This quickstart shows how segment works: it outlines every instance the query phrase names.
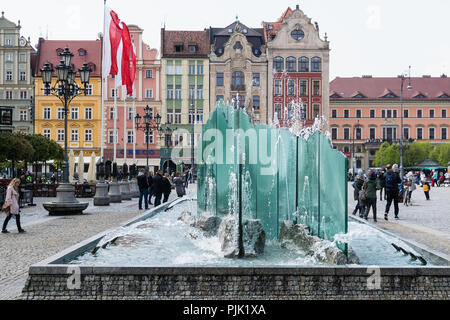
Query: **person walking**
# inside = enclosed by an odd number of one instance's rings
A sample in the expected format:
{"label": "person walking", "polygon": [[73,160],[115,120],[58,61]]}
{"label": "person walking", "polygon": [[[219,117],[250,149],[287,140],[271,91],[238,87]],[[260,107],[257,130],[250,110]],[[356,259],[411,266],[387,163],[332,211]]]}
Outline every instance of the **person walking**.
{"label": "person walking", "polygon": [[162,196],[163,192],[162,181],[163,183],[163,179],[162,174],[164,173],[160,170],[152,177],[153,183],[153,189],[155,196],[155,207],[157,207],[161,205]]}
{"label": "person walking", "polygon": [[387,167],[387,171],[385,175],[386,181],[386,187],[387,203],[385,213],[385,220],[388,221],[388,217],[390,209],[392,202],[394,203],[395,217],[398,221],[399,209],[398,203],[399,197],[399,184],[402,182],[399,175],[397,171],[398,169],[398,165],[393,166],[389,165]]}
{"label": "person walking", "polygon": [[355,208],[353,212],[353,216],[354,214],[355,216],[359,209],[361,219],[363,216],[364,211],[363,207],[363,203],[360,200],[360,193],[362,189],[364,182],[364,173],[361,169],[358,171],[358,175],[355,182],[354,183],[353,188],[354,186],[354,200],[358,202],[357,203]]}
{"label": "person walking", "polygon": [[377,222],[377,190],[380,190],[381,188],[379,179],[377,179],[376,171],[370,171],[368,177],[365,181],[363,187],[365,198],[366,207],[364,215],[364,219],[368,221],[368,215],[372,206],[373,216],[374,222]]}
{"label": "person walking", "polygon": [[139,210],[143,210],[143,204],[142,206],[143,199],[145,202],[145,210],[149,210],[149,203],[148,199],[149,193],[149,189],[148,180],[145,174],[145,169],[141,169],[138,175],[138,176],[137,180],[140,193],[139,198]]}
{"label": "person walking", "polygon": [[180,198],[186,195],[185,182],[185,178],[181,177],[181,173],[177,173],[175,178],[174,181],[176,187],[176,191],[179,198]]}
{"label": "person walking", "polygon": [[162,190],[164,197],[163,203],[167,203],[169,199],[171,191],[172,191],[172,185],[170,181],[170,177],[169,174],[166,173],[162,180]]}
{"label": "person walking", "polygon": [[[386,182],[385,177],[385,170],[382,170],[379,176],[380,194],[380,201],[382,201],[387,199],[386,195],[385,186]],[[384,191],[384,199],[383,196],[383,189]]]}
{"label": "person walking", "polygon": [[153,205],[152,201],[152,197],[156,194],[154,193],[153,178],[153,173],[151,170],[148,174],[147,180],[149,188],[149,196],[148,201],[149,205]]}
{"label": "person walking", "polygon": [[427,201],[428,201],[432,200],[430,198],[430,190],[431,188],[428,182],[427,182],[423,184],[423,190]]}
{"label": "person walking", "polygon": [[17,228],[19,233],[25,233],[25,230],[21,226],[20,218],[19,199],[19,188],[21,181],[15,177],[8,186],[5,201],[2,207],[2,211],[6,213],[7,216],[3,224],[2,233],[8,233],[7,226],[10,220],[14,215],[16,221]]}

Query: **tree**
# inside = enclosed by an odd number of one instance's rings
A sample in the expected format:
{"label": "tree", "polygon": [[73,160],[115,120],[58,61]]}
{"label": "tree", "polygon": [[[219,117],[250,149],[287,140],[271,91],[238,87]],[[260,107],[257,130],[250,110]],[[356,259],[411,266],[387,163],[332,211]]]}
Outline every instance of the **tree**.
{"label": "tree", "polygon": [[31,161],[34,153],[34,149],[30,142],[26,139],[23,134],[19,133],[0,133],[0,144],[2,147],[0,153],[0,161],[11,161],[12,172],[14,172],[15,166],[17,162],[24,161]]}
{"label": "tree", "polygon": [[417,141],[412,143],[408,146],[405,149],[404,157],[405,167],[409,167],[414,166],[414,165],[424,161],[426,159],[431,157],[431,154],[433,150],[433,145],[429,142],[417,142]]}
{"label": "tree", "polygon": [[399,146],[397,145],[392,145],[387,142],[384,142],[381,146],[379,150],[377,151],[376,156],[375,165],[379,167],[383,167],[389,164],[393,165],[400,162],[400,153]]}
{"label": "tree", "polygon": [[445,143],[447,144],[443,144],[439,145],[439,155],[437,160],[441,165],[445,166],[449,165],[450,161],[450,143]]}

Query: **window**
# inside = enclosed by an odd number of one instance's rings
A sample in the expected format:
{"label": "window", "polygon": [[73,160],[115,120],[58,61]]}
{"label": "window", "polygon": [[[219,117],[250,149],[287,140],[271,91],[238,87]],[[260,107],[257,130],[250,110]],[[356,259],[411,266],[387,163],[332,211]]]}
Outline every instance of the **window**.
{"label": "window", "polygon": [[332,118],[337,118],[337,110],[333,109],[332,112]]}
{"label": "window", "polygon": [[293,80],[288,80],[288,95],[290,96],[294,96],[295,94],[295,81]]}
{"label": "window", "polygon": [[190,110],[189,111],[189,124],[194,124],[195,122],[195,111],[196,110],[192,109]]}
{"label": "window", "polygon": [[57,134],[57,141],[60,142],[64,141],[65,139],[65,131],[62,129],[58,129]]}
{"label": "window", "polygon": [[344,110],[344,118],[349,118],[349,110]]}
{"label": "window", "polygon": [[344,140],[350,140],[350,128],[346,127],[348,128],[344,128]]}
{"label": "window", "polygon": [[167,88],[167,99],[169,100],[173,100],[174,98],[174,89],[173,85],[168,85]]}
{"label": "window", "polygon": [[384,118],[385,120],[386,116],[386,110],[382,110],[382,118]]}
{"label": "window", "polygon": [[128,130],[127,133],[127,144],[134,144],[134,131],[132,130]]}
{"label": "window", "polygon": [[49,129],[44,129],[43,132],[43,136],[48,139],[51,139],[51,130]]}
{"label": "window", "polygon": [[6,62],[13,62],[13,53],[6,53],[5,60],[6,58]]}
{"label": "window", "polygon": [[234,91],[245,91],[245,76],[243,72],[239,71],[235,72],[233,72],[232,77],[232,86],[231,90]]}
{"label": "window", "polygon": [[442,127],[441,130],[441,139],[443,140],[447,140],[447,129],[446,127]]}
{"label": "window", "polygon": [[410,140],[409,128],[405,127],[407,128],[403,128],[403,138],[408,140],[409,138]]}
{"label": "window", "polygon": [[71,120],[79,120],[79,109],[77,108],[72,108],[71,111]]}
{"label": "window", "polygon": [[20,72],[19,79],[21,81],[26,81],[26,72]]}
{"label": "window", "polygon": [[175,74],[177,75],[181,75],[182,73],[182,68],[181,63],[180,65],[176,65],[175,68]]}
{"label": "window", "polygon": [[219,95],[217,96],[216,97],[216,102],[220,101],[224,101],[224,96],[223,95]]}
{"label": "window", "polygon": [[397,139],[397,128],[393,127],[384,127],[383,130],[383,139],[388,141],[392,141]]}
{"label": "window", "polygon": [[8,81],[12,81],[13,79],[13,75],[12,71],[7,71],[6,74],[6,80]]}
{"label": "window", "polygon": [[282,118],[282,105],[280,104],[275,104],[274,109],[278,119],[281,120]]}
{"label": "window", "polygon": [[113,120],[115,119],[115,112],[114,107],[111,107],[110,110],[110,118],[108,119]]}
{"label": "window", "polygon": [[12,44],[12,42],[10,38],[6,38],[5,41],[5,45],[7,46],[11,46]]}
{"label": "window", "polygon": [[152,133],[148,136],[149,140],[150,141],[148,141],[150,145],[154,144],[154,133]]}
{"label": "window", "polygon": [[86,92],[85,90],[86,96],[92,96],[93,94],[93,86],[92,84],[88,84],[87,86],[86,84]]}
{"label": "window", "polygon": [[203,110],[197,110],[196,120],[197,124],[202,124],[203,122]]}
{"label": "window", "polygon": [[434,140],[435,138],[435,128],[429,128],[429,140]]}
{"label": "window", "polygon": [[146,75],[145,77],[149,79],[153,78],[153,70],[146,70]]}
{"label": "window", "polygon": [[85,120],[92,120],[93,118],[93,113],[92,108],[85,108]]}
{"label": "window", "polygon": [[22,52],[19,56],[19,62],[24,63],[28,62],[27,61],[27,55],[23,53]]}
{"label": "window", "polygon": [[417,118],[422,118],[422,110],[417,110]]}
{"label": "window", "polygon": [[194,45],[189,45],[188,48],[190,53],[195,53],[196,51],[196,46]]}
{"label": "window", "polygon": [[190,100],[194,100],[195,98],[195,85],[190,85],[189,88],[189,98]]}
{"label": "window", "polygon": [[369,130],[370,138],[371,140],[375,140],[376,138],[376,128],[370,128]]}
{"label": "window", "polygon": [[300,83],[300,96],[308,96],[307,81],[305,80],[301,80]]}
{"label": "window", "polygon": [[198,64],[197,67],[197,75],[203,75],[204,73],[204,69],[202,64]]}
{"label": "window", "polygon": [[153,99],[153,90],[151,89],[147,89],[146,92],[146,98],[149,99]]}
{"label": "window", "polygon": [[275,57],[273,61],[274,67],[274,72],[283,72],[284,70],[284,59],[281,57]]}
{"label": "window", "polygon": [[195,134],[188,134],[187,137],[187,146],[192,146],[192,141],[194,141],[194,147],[195,145]]}
{"label": "window", "polygon": [[429,109],[429,116],[430,118],[434,118],[435,116],[435,110],[431,109],[430,111]]}
{"label": "window", "polygon": [[392,118],[392,110],[387,110],[387,112],[385,113],[387,113],[386,117],[388,118]]}
{"label": "window", "polygon": [[361,140],[362,138],[362,129],[359,127],[357,127],[355,131],[356,136],[354,137],[358,140]]}
{"label": "window", "polygon": [[332,140],[337,140],[338,138],[338,128],[332,128]]}
{"label": "window", "polygon": [[409,118],[409,110],[405,109],[404,112],[404,116],[403,114],[404,118]]}
{"label": "window", "polygon": [[167,116],[167,124],[173,124],[173,113],[168,113]]}
{"label": "window", "polygon": [[397,118],[397,110],[393,110],[393,118]]}
{"label": "window", "polygon": [[313,82],[313,95],[316,96],[321,96],[320,87],[320,81],[316,80],[314,81]]}
{"label": "window", "polygon": [[318,104],[314,104],[313,107],[313,118],[318,118],[320,115],[320,105]]}
{"label": "window", "polygon": [[320,72],[322,71],[321,66],[321,58],[317,57],[315,57],[311,59],[311,71],[314,72]]}
{"label": "window", "polygon": [[184,47],[181,43],[180,45],[175,45],[175,52],[179,52],[178,53],[183,51]]}
{"label": "window", "polygon": [[[134,121],[135,119],[135,113],[133,107],[129,107],[128,110],[128,120],[130,121]],[[150,114],[153,115],[153,111],[150,111]]]}
{"label": "window", "polygon": [[300,40],[303,39],[305,34],[304,33],[301,29],[296,29],[291,32],[291,37],[296,40]]}
{"label": "window", "polygon": [[275,91],[274,89],[275,96],[281,96],[282,94],[282,81],[280,80],[275,80]]}
{"label": "window", "polygon": [[253,73],[253,77],[252,84],[254,86],[260,86],[260,74],[258,73]]}
{"label": "window", "polygon": [[349,147],[344,147],[344,153],[349,153],[350,151]]}
{"label": "window", "polygon": [[71,141],[73,142],[77,142],[79,141],[78,130],[76,129],[72,129],[71,132]]}
{"label": "window", "polygon": [[199,85],[198,87],[197,85],[197,98],[198,100],[202,100],[203,98],[203,85]]}
{"label": "window", "polygon": [[175,88],[175,99],[177,100],[181,100],[182,93],[182,89],[181,85],[176,85]]}
{"label": "window", "polygon": [[27,121],[28,115],[28,111],[24,110],[20,110],[19,117],[20,121]]}
{"label": "window", "polygon": [[309,59],[306,57],[301,57],[299,60],[299,72],[309,72]]}
{"label": "window", "polygon": [[447,118],[447,110],[446,109],[442,109],[441,112],[441,117],[443,118]]}
{"label": "window", "polygon": [[216,76],[216,86],[224,86],[224,74],[222,73],[217,73]]}
{"label": "window", "polygon": [[376,110],[372,109],[370,111],[370,118],[375,118],[376,116]]}
{"label": "window", "polygon": [[93,138],[92,129],[86,129],[85,132],[85,142],[93,142]]}
{"label": "window", "polygon": [[20,94],[20,99],[25,100],[27,99],[27,92],[25,91],[21,91]]}
{"label": "window", "polygon": [[356,110],[356,118],[362,118],[362,110]]}
{"label": "window", "polygon": [[259,111],[260,105],[260,96],[253,96],[253,107],[254,109],[258,109]]}
{"label": "window", "polygon": [[115,135],[113,130],[110,130],[108,136],[108,140],[109,144],[115,144],[117,140],[117,130]]}
{"label": "window", "polygon": [[417,128],[417,140],[423,140],[423,128]]}
{"label": "window", "polygon": [[111,97],[113,98],[118,96],[118,89],[112,89],[111,92]]}
{"label": "window", "polygon": [[51,120],[51,108],[44,108],[43,111],[43,119],[46,120]]}
{"label": "window", "polygon": [[167,65],[167,74],[169,75],[173,75],[174,73],[174,66],[172,65]]}
{"label": "window", "polygon": [[288,57],[286,60],[286,66],[287,72],[295,72],[298,70],[296,69],[297,63],[297,59],[293,57]]}
{"label": "window", "polygon": [[193,63],[189,65],[189,75],[195,75],[195,64]]}
{"label": "window", "polygon": [[65,112],[64,113],[64,108],[58,108],[57,111],[57,120],[64,120]]}

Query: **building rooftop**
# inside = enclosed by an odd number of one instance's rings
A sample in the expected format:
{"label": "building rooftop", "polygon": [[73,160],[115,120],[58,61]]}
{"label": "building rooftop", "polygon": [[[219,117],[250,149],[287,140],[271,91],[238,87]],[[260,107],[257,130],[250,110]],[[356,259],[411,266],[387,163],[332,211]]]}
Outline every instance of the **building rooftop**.
{"label": "building rooftop", "polygon": [[101,40],[47,40],[40,38],[37,47],[37,54],[34,73],[38,78],[41,74],[40,70],[47,61],[52,65],[54,69],[59,65],[61,59],[58,55],[58,51],[63,51],[66,45],[74,55],[72,62],[73,68],[78,72],[85,62],[92,67],[91,77],[100,77],[102,72],[101,60],[102,58],[102,44]]}
{"label": "building rooftop", "polygon": [[[208,30],[198,31],[169,31],[162,28],[161,31],[161,50],[162,58],[180,58],[184,57],[189,58],[207,58],[209,54]],[[195,51],[190,51],[191,47],[195,47]]]}
{"label": "building rooftop", "polygon": [[[360,77],[342,78],[338,77],[330,83],[330,97],[332,100],[347,99],[357,100],[390,99],[399,99],[401,94],[401,77],[382,77],[378,78],[374,77],[364,76]],[[450,99],[450,79],[444,75],[440,77],[417,77],[411,78],[411,83],[412,89],[408,90],[409,80],[407,77],[404,82],[404,92],[403,97],[407,100],[421,100]]]}

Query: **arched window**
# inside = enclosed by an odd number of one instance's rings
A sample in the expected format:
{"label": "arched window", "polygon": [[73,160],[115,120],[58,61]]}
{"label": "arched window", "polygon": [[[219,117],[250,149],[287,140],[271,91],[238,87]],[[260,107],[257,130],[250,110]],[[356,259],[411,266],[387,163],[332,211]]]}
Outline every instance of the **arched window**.
{"label": "arched window", "polygon": [[274,66],[274,72],[283,72],[284,70],[284,59],[281,57],[275,57],[273,62]]}
{"label": "arched window", "polygon": [[297,71],[296,66],[297,62],[296,58],[292,57],[288,57],[286,60],[286,66],[287,72],[295,72]]}
{"label": "arched window", "polygon": [[301,57],[299,60],[299,72],[309,72],[309,59],[306,57]]}
{"label": "arched window", "polygon": [[240,71],[235,71],[237,72],[233,72],[232,77],[232,86],[231,90],[234,91],[245,91],[245,77],[244,73]]}
{"label": "arched window", "polygon": [[322,70],[321,65],[322,67],[321,58],[317,57],[315,57],[311,59],[311,71],[314,72],[321,72]]}

